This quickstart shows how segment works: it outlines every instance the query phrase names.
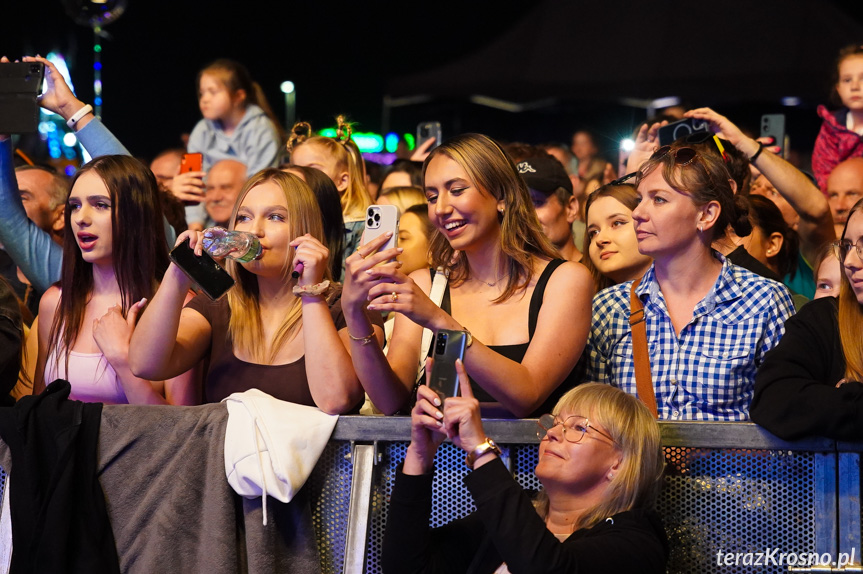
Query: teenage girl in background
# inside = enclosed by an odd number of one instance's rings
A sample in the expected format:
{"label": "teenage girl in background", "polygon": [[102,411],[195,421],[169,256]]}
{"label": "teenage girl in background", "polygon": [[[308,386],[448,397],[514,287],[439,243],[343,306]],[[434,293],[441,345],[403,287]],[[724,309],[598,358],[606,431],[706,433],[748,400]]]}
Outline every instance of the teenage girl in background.
{"label": "teenage girl in background", "polygon": [[822,191],[827,192],[827,179],[833,169],[841,162],[851,157],[863,157],[863,45],[852,45],[841,50],[837,60],[836,81],[831,99],[834,104],[842,102],[838,110],[830,112],[825,106],[819,106],[818,113],[823,120],[823,124],[815,142],[812,159],[813,172]]}
{"label": "teenage girl in background", "polygon": [[[241,64],[232,60],[220,59],[206,66],[197,76],[199,106],[203,117],[197,124],[191,133],[188,145],[188,153],[203,153],[203,172],[191,172],[176,176],[171,190],[177,195],[184,194],[198,195],[203,198],[204,186],[202,178],[217,161],[229,159],[241,162],[247,166],[247,177],[265,168],[276,166],[281,144],[285,141],[285,133],[271,109],[259,84],[253,81],[247,69]],[[186,218],[190,228],[197,229],[206,221],[206,212],[201,204],[186,209]]]}
{"label": "teenage girl in background", "polygon": [[365,210],[373,203],[364,183],[365,179],[363,160],[357,147],[351,139],[351,128],[343,116],[337,116],[337,137],[313,136],[311,125],[305,121],[295,124],[288,138],[287,148],[293,165],[313,167],[321,170],[333,180],[340,194],[345,228],[344,250],[342,254],[333,254],[333,257],[340,257],[342,270],[347,256],[354,252],[359,245],[364,226]]}
{"label": "teenage girl in background", "polygon": [[586,230],[583,251],[589,256],[582,259],[582,263],[587,267],[594,279],[596,292],[616,284],[636,279],[644,275],[652,261],[650,256],[641,254],[638,250],[638,243],[632,221],[632,213],[639,201],[639,197],[633,185],[622,183],[619,180],[601,187],[589,195],[585,207]]}

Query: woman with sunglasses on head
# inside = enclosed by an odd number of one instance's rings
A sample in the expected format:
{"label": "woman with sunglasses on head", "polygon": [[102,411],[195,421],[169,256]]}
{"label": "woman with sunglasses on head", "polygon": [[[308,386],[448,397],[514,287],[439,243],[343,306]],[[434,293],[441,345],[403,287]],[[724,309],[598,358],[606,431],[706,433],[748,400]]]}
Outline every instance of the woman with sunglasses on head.
{"label": "woman with sunglasses on head", "polygon": [[[663,146],[639,168],[635,182],[640,202],[632,213],[639,251],[655,261],[639,281],[620,284],[601,292],[594,298],[592,331],[588,343],[588,378],[617,386],[630,393],[637,394],[635,352],[642,348],[649,357],[649,375],[660,419],[747,420],[756,369],[765,355],[780,339],[785,319],[793,312],[793,304],[785,286],[734,265],[710,246],[731,225],[739,236],[746,236],[751,228],[745,202],[735,198],[729,174],[720,156],[698,152],[690,147]],[[635,347],[630,319],[633,301],[643,306],[646,341]]]}
{"label": "woman with sunglasses on head", "polygon": [[811,302],[787,322],[785,335],[780,343],[766,358],[757,376],[751,412],[753,420],[781,438],[791,440],[809,436],[822,436],[837,440],[863,440],[863,338],[860,334],[863,329],[863,200],[856,203],[851,210],[841,239],[834,244],[842,269],[839,297],[824,297]]}
{"label": "woman with sunglasses on head", "polygon": [[[664,466],[658,426],[648,410],[635,398],[607,385],[583,384],[564,394],[550,414],[542,415],[538,420],[539,454],[535,474],[544,488],[532,501],[499,458],[500,450],[484,432],[477,402],[465,385],[461,397],[447,398],[443,408],[435,392],[424,386],[419,387],[417,403],[411,413],[411,441],[393,487],[382,551],[384,572],[413,573],[467,572],[485,574],[533,572],[624,573],[665,573],[668,550],[664,529],[652,508]],[[466,463],[473,471],[463,479],[477,507],[475,512],[439,528],[429,529],[432,501],[433,461],[439,445],[447,437],[467,454]],[[460,378],[466,374],[457,364]]]}
{"label": "woman with sunglasses on head", "polygon": [[[388,238],[384,235],[363,245],[347,259],[343,304],[351,338],[354,366],[369,397],[381,412],[391,414],[407,406],[417,376],[424,329],[469,330],[464,360],[476,396],[483,402],[485,416],[524,417],[547,411],[561,392],[580,382],[573,371],[588,334],[592,281],[587,271],[579,264],[564,261],[542,232],[527,186],[510,158],[496,142],[480,134],[464,134],[448,140],[431,152],[424,164],[423,174],[429,217],[436,229],[430,240],[431,269],[448,269],[448,282],[439,307],[429,296],[433,282],[431,271],[423,268],[406,277],[396,260],[399,249],[380,249]],[[369,310],[397,313],[387,356],[380,349],[362,342],[373,332],[365,314],[366,304]]]}

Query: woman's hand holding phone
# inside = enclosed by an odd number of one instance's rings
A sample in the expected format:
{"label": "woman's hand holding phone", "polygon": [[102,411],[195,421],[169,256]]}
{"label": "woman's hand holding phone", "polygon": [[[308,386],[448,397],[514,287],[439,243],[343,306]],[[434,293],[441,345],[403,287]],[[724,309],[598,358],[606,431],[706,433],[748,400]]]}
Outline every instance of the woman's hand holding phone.
{"label": "woman's hand holding phone", "polygon": [[403,469],[404,473],[415,475],[424,474],[431,471],[435,455],[440,445],[446,437],[443,427],[443,421],[444,415],[441,409],[441,402],[436,392],[427,386],[434,359],[428,358],[426,362],[426,384],[418,387],[417,392],[417,401],[411,412],[411,442],[407,450]]}
{"label": "woman's hand holding phone", "polygon": [[453,443],[469,454],[487,439],[482,423],[479,401],[474,397],[464,365],[461,360],[456,360],[455,365],[459,380],[459,392],[460,396],[447,398],[445,404],[443,423],[444,430]]}
{"label": "woman's hand holding phone", "polygon": [[456,371],[460,381],[460,396],[447,398],[444,410],[439,397],[428,385],[433,367],[433,359],[426,359],[426,384],[417,388],[417,402],[411,412],[411,443],[407,450],[403,470],[404,474],[426,474],[432,470],[434,457],[438,448],[446,437],[450,438],[455,445],[468,453],[472,452],[487,439],[482,423],[479,403],[472,394],[466,371],[461,360],[456,361]]}
{"label": "woman's hand holding phone", "polygon": [[379,251],[389,240],[393,235],[386,233],[362,245],[345,260],[345,279],[342,294],[342,302],[343,308],[350,309],[360,307],[364,309],[368,300],[369,290],[379,281],[376,273],[383,269],[396,269],[402,265],[394,259],[404,250],[400,248],[392,248]]}
{"label": "woman's hand holding phone", "polygon": [[[46,90],[39,98],[40,105],[44,108],[60,115],[66,120],[86,105],[78,99],[67,85],[64,78],[53,64],[42,56],[21,58],[23,62],[41,62],[45,67]],[[78,122],[77,129],[82,128],[86,122],[82,119]]]}

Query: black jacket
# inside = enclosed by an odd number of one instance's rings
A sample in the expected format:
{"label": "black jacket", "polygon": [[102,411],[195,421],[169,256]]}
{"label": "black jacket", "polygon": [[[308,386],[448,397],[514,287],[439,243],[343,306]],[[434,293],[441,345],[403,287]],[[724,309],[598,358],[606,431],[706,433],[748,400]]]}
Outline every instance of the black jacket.
{"label": "black jacket", "polygon": [[667,540],[657,513],[638,509],[621,513],[589,529],[576,531],[562,543],[549,531],[535,510],[530,498],[498,459],[484,465],[466,477],[465,482],[477,506],[475,513],[436,529],[428,528],[431,505],[432,475],[410,476],[399,473],[392,493],[382,554],[383,570],[388,574],[427,573],[491,574],[505,561],[512,574],[531,573],[603,574],[664,573],[668,554]]}
{"label": "black jacket", "polygon": [[0,407],[0,436],[11,450],[10,499],[13,539],[12,574],[119,573],[119,563],[102,490],[97,479],[97,445],[101,419],[102,404],[67,400],[71,387],[67,381],[57,380],[50,384],[41,395],[24,397],[13,407]]}
{"label": "black jacket", "polygon": [[835,384],[844,377],[845,365],[839,334],[837,300],[831,297],[811,301],[786,322],[784,335],[777,346],[767,354],[756,376],[754,394],[750,409],[751,420],[787,441],[815,435],[838,440],[863,440],[863,385],[859,382],[848,382],[836,388]]}

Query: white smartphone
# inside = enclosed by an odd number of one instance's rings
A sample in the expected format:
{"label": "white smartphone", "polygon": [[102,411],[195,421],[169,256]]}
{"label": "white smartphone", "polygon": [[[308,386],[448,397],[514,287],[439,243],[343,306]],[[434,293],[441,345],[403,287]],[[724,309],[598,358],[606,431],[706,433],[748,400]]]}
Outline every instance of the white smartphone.
{"label": "white smartphone", "polygon": [[388,232],[392,232],[392,237],[378,250],[381,251],[396,247],[397,243],[399,219],[400,215],[397,207],[393,205],[372,205],[367,208],[365,223],[365,229],[363,237],[363,244],[367,244],[374,239]]}

